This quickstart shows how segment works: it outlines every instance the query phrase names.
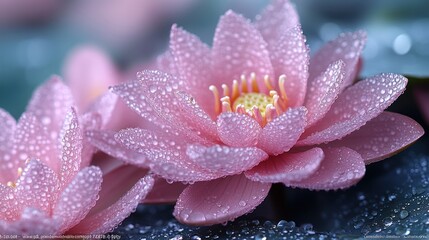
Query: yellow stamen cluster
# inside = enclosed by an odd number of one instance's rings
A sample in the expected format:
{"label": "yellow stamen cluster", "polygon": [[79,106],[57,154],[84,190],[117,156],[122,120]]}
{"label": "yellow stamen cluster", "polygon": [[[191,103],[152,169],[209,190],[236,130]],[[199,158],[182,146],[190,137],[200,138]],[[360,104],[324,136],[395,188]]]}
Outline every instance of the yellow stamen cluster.
{"label": "yellow stamen cluster", "polygon": [[[17,184],[18,183],[10,181],[6,183],[7,186],[12,188],[16,188]],[[17,171],[17,178],[21,177],[23,171],[24,171],[22,167],[19,167]],[[27,159],[24,164],[24,166],[28,164],[27,163],[31,162],[29,161],[31,160]]]}
{"label": "yellow stamen cluster", "polygon": [[213,85],[209,87],[210,91],[213,93],[215,101],[215,110],[217,114],[230,111],[246,114],[256,119],[261,126],[263,126],[285,111],[288,107],[288,101],[284,85],[286,79],[285,75],[279,76],[278,85],[279,94],[272,86],[268,75],[264,76],[264,84],[270,94],[261,93],[256,78],[256,74],[250,74],[250,79],[246,79],[246,75],[241,75],[240,82],[236,80],[233,80],[232,85],[232,91],[226,84],[222,84],[223,96],[221,97],[217,88]]}

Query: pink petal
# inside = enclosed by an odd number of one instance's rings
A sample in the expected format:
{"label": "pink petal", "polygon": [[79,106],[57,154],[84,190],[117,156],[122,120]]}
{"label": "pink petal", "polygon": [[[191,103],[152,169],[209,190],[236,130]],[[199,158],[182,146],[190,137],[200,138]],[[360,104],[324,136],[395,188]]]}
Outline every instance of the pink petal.
{"label": "pink petal", "polygon": [[266,88],[263,82],[264,75],[269,75],[273,80],[273,72],[266,43],[258,31],[252,25],[249,21],[242,16],[230,11],[222,16],[218,24],[215,34],[212,51],[213,55],[213,66],[215,77],[219,81],[218,88],[221,82],[229,85],[235,79],[239,79],[242,74],[249,76],[251,72],[256,74],[260,89],[265,92]]}
{"label": "pink petal", "polygon": [[206,44],[202,43],[198,37],[185,31],[175,25],[172,26],[170,37],[170,51],[173,57],[176,69],[181,79],[185,81],[188,92],[193,93],[200,106],[208,112],[214,113],[213,109],[214,101],[213,96],[209,92],[209,86],[215,84],[215,78],[212,78],[211,67],[211,54],[210,49]]}
{"label": "pink petal", "polygon": [[330,65],[323,73],[314,80],[310,82],[309,88],[305,104],[308,110],[308,119],[307,128],[316,122],[323,117],[337,98],[340,92],[343,80],[344,80],[344,68],[345,66],[342,60],[338,60]]}
{"label": "pink petal", "polygon": [[370,120],[378,115],[402,94],[407,83],[407,79],[401,75],[391,74],[381,74],[359,82],[342,92],[326,114],[324,118],[317,122],[317,124],[307,129],[298,143],[300,145],[310,145],[333,141],[341,138],[358,129]]}
{"label": "pink petal", "polygon": [[63,70],[65,78],[77,102],[77,105],[80,111],[86,110],[90,104],[92,102],[103,93],[108,90],[108,87],[117,83],[120,77],[114,65],[107,55],[101,50],[92,46],[84,46],[74,50],[71,55],[67,59]]}
{"label": "pink petal", "polygon": [[262,161],[268,158],[268,155],[263,151],[255,147],[235,148],[219,145],[209,147],[205,147],[200,145],[189,145],[187,149],[187,153],[190,159],[197,165],[208,171],[222,176],[239,174],[255,166]]}
{"label": "pink petal", "polygon": [[361,156],[356,152],[348,148],[343,147],[341,148],[322,148],[325,156],[318,170],[311,176],[300,181],[292,182],[286,182],[285,185],[294,187],[307,188],[313,190],[330,190],[343,189],[351,186],[357,183],[365,174],[365,165]]}
{"label": "pink petal", "polygon": [[305,98],[307,87],[307,81],[309,74],[308,70],[310,57],[309,54],[309,49],[306,43],[305,37],[300,26],[296,26],[286,31],[275,45],[273,45],[271,52],[271,59],[275,72],[275,76],[286,75],[285,89],[288,99],[288,103],[290,107],[302,106]]}
{"label": "pink petal", "polygon": [[15,174],[18,167],[22,167],[24,162],[29,159],[37,159],[51,168],[54,172],[58,172],[58,158],[56,144],[52,142],[51,137],[46,130],[33,114],[26,112],[25,111],[19,120],[14,134],[12,150],[12,154],[10,156],[10,162],[14,166],[9,166],[12,171],[8,175],[14,177],[9,180],[14,180],[18,177]]}
{"label": "pink petal", "polygon": [[104,94],[99,97],[90,105],[88,111],[86,112],[93,113],[98,113],[101,117],[102,122],[101,127],[104,128],[111,122],[112,115],[115,109],[117,101],[118,101],[118,96],[110,92],[105,92]]}
{"label": "pink petal", "polygon": [[22,210],[26,207],[30,207],[42,210],[49,215],[54,202],[58,196],[59,185],[59,181],[55,172],[53,172],[50,168],[39,162],[35,160],[30,160],[17,182],[16,192],[16,196],[18,203],[20,203]]}
{"label": "pink petal", "polygon": [[310,62],[310,75],[309,80],[311,81],[315,79],[323,73],[330,63],[338,60],[342,60],[345,64],[345,77],[343,82],[341,86],[341,90],[352,84],[355,79],[357,73],[358,67],[358,61],[366,41],[366,34],[363,30],[350,33],[343,33],[339,35],[336,39],[328,43],[317,52]]}
{"label": "pink petal", "polygon": [[319,167],[324,157],[323,149],[318,148],[313,148],[304,152],[292,153],[287,153],[274,157],[272,157],[250,170],[245,173],[246,177],[254,181],[271,183],[299,181],[308,177],[315,173]]}
{"label": "pink petal", "polygon": [[[119,85],[114,86],[109,89],[114,93],[118,95],[122,99],[118,103],[118,110],[115,114],[129,115],[131,118],[122,119],[120,122],[116,121],[115,127],[117,127],[112,129],[120,129],[135,125],[128,124],[138,122],[135,120],[140,120],[140,122],[147,121],[154,124],[158,126],[165,126],[166,122],[160,117],[157,114],[151,107],[148,102],[146,98],[144,97],[147,91],[146,86],[142,84],[138,81],[130,81]],[[135,113],[139,114],[137,116],[133,116],[128,113],[132,113],[126,109],[131,108]],[[145,119],[141,119],[142,116]],[[121,126],[123,128],[117,128]],[[114,120],[118,118],[113,118]]]}
{"label": "pink petal", "polygon": [[98,194],[101,188],[102,176],[101,170],[97,167],[91,166],[79,171],[72,181],[70,183],[63,191],[59,198],[55,207],[53,210],[53,216],[58,217],[62,220],[61,225],[61,232],[64,232],[81,221],[95,205],[98,198]]}
{"label": "pink petal", "polygon": [[87,216],[89,217],[98,213],[104,210],[109,207],[117,201],[122,197],[142,178],[146,176],[148,171],[134,166],[127,165],[123,165],[104,175],[103,176],[103,180],[99,194],[100,198]]}
{"label": "pink petal", "polygon": [[233,220],[238,217],[251,211],[263,201],[268,194],[271,184],[262,183],[250,181],[243,175],[237,175],[206,182],[198,182],[187,187],[180,196],[175,206],[174,215],[181,223],[192,225],[201,225],[205,226],[222,223]]}
{"label": "pink petal", "polygon": [[32,97],[26,111],[33,113],[37,120],[41,123],[47,128],[52,140],[56,141],[61,127],[64,120],[64,117],[69,110],[74,104],[74,100],[69,88],[66,86],[58,76],[52,76],[51,79],[46,82],[41,86],[37,88]]}
{"label": "pink petal", "polygon": [[3,221],[0,220],[0,231],[4,236],[5,234],[10,235],[26,236],[45,235],[59,235],[62,233],[58,231],[58,221],[52,218],[47,214],[37,209],[33,208],[25,208],[19,220],[11,222]]}
{"label": "pink petal", "polygon": [[414,88],[414,93],[418,104],[420,109],[423,114],[424,120],[425,118],[426,123],[429,123],[429,91],[428,89],[424,89]]}
{"label": "pink petal", "polygon": [[402,150],[414,142],[424,134],[423,128],[411,118],[396,113],[384,112],[377,117],[371,120],[358,130],[340,140],[329,143],[329,146],[342,146],[350,148],[359,153],[365,161],[365,164],[369,164],[386,158]]}
{"label": "pink petal", "polygon": [[60,145],[60,157],[61,161],[60,170],[60,179],[63,186],[69,183],[69,182],[80,169],[82,149],[82,134],[77,115],[74,109],[73,109],[67,113],[60,135],[61,142]]}
{"label": "pink petal", "polygon": [[100,212],[96,214],[90,216],[84,219],[74,228],[69,233],[80,233],[103,234],[111,231],[127,217],[136,209],[140,201],[146,197],[146,196],[152,188],[154,183],[154,179],[150,176],[145,176],[147,177],[141,179],[134,185],[132,189],[128,191],[125,195],[116,202],[107,208]]}
{"label": "pink petal", "polygon": [[[151,109],[171,127],[176,129],[189,138],[199,141],[204,141],[204,138],[200,137],[198,131],[194,131],[194,126],[187,122],[184,118],[183,114],[191,114],[187,118],[193,117],[198,118],[198,116],[193,116],[192,112],[182,112],[182,104],[178,103],[183,100],[191,101],[192,98],[179,100],[178,97],[177,92],[182,90],[184,87],[184,82],[172,75],[171,75],[157,71],[143,71],[138,74],[138,78],[140,82],[144,87],[144,97],[140,95],[140,100],[146,100]],[[198,108],[197,105],[193,104],[193,108]]]}
{"label": "pink petal", "polygon": [[166,72],[170,74],[174,75],[178,74],[178,70],[176,69],[176,65],[173,57],[170,51],[166,51],[166,52],[158,56],[156,60],[156,69],[162,71],[162,72]]}
{"label": "pink petal", "polygon": [[227,113],[223,113],[217,117],[217,130],[220,138],[222,142],[230,146],[237,147],[248,147],[256,145],[261,128],[258,122],[251,117],[245,114],[241,114],[229,112]]}
{"label": "pink petal", "polygon": [[182,191],[188,186],[179,182],[174,182],[170,183],[161,178],[157,177],[156,176],[153,188],[144,200],[143,203],[175,203]]}
{"label": "pink petal", "polygon": [[[16,123],[13,117],[8,113],[2,109],[0,109],[0,133],[1,131],[0,138],[0,182],[7,182],[13,179],[13,175],[10,175],[10,171],[14,171],[19,164],[19,160],[15,158],[11,158],[11,157],[8,153],[10,150],[12,144],[11,140],[15,131],[16,127]],[[10,162],[12,162],[12,166],[10,166]]]}
{"label": "pink petal", "polygon": [[113,93],[118,95],[127,105],[142,117],[150,121],[155,123],[162,122],[162,119],[158,118],[157,115],[152,108],[148,105],[147,100],[144,96],[145,92],[145,86],[138,81],[131,81],[115,86],[110,88]]}
{"label": "pink petal", "polygon": [[[84,131],[95,130],[99,130],[101,127],[102,122],[100,114],[96,112],[90,112],[81,116],[80,121],[81,125],[81,129]],[[94,154],[96,151],[95,147],[91,145],[88,138],[84,137],[82,140],[82,146],[81,159],[80,168],[86,167],[90,164]]]}
{"label": "pink petal", "polygon": [[[142,129],[127,129],[119,132],[114,138],[129,149],[145,155],[151,170],[158,175],[168,180],[186,182],[210,180],[219,177],[219,176],[202,169],[193,163],[186,154],[186,142],[179,136],[175,137],[171,135],[163,134],[158,132],[156,133]],[[139,163],[137,160],[136,162],[137,166]]]}
{"label": "pink petal", "polygon": [[284,32],[295,26],[299,24],[299,17],[293,5],[287,0],[274,0],[271,4],[266,7],[261,14],[257,16],[254,23],[256,27],[261,33],[267,43],[271,46],[277,44]]}
{"label": "pink petal", "polygon": [[176,96],[175,92],[180,91],[184,83],[175,77],[168,74],[156,71],[145,71],[138,73],[139,82],[132,82],[113,87],[113,91],[125,100],[128,105],[149,121],[163,127],[167,125],[176,131],[180,131],[185,137],[200,141],[204,141],[204,139],[200,137],[196,131],[192,131],[192,127],[183,120],[181,109]]}
{"label": "pink petal", "polygon": [[13,204],[16,202],[14,194],[14,189],[2,184],[0,184],[0,219],[7,221],[5,222],[12,221],[18,219],[21,213],[21,206]]}
{"label": "pink petal", "polygon": [[303,131],[306,124],[306,117],[307,111],[305,107],[300,107],[298,108],[291,108],[281,115],[270,122],[263,128],[258,140],[258,147],[262,149],[266,152],[271,155],[278,155],[289,150],[296,142],[299,138]]}
{"label": "pink petal", "polygon": [[7,112],[4,110],[0,108],[0,133],[1,131],[0,138],[0,150],[1,152],[6,151],[9,149],[11,142],[10,140],[12,137],[16,127],[16,122],[14,118]]}
{"label": "pink petal", "polygon": [[121,144],[115,140],[115,136],[116,132],[108,131],[86,131],[86,135],[90,143],[102,151],[113,157],[126,161],[130,161],[134,164],[136,164],[141,167],[146,167],[144,156],[140,154],[128,149]]}
{"label": "pink petal", "polygon": [[217,141],[218,139],[216,127],[215,123],[210,117],[197,103],[193,97],[188,94],[184,92],[176,92],[176,95],[179,106],[180,111],[182,112],[182,116],[183,120],[187,122],[190,127],[194,130],[200,133],[199,135],[203,136],[205,138],[209,139],[213,141]]}

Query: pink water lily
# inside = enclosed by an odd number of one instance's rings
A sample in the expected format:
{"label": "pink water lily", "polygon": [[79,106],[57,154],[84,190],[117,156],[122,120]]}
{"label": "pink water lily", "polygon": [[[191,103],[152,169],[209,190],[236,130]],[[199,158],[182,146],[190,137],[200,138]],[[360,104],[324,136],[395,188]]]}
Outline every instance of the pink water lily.
{"label": "pink water lily", "polygon": [[[84,130],[95,130],[100,128],[103,114],[94,110],[79,114],[73,106],[73,99],[70,89],[57,77],[53,77],[36,90],[26,110],[17,123],[7,112],[0,110],[0,216],[0,234],[33,235],[37,234],[42,235],[105,233],[110,231],[115,227],[136,208],[138,204],[148,193],[154,184],[153,176],[145,176],[140,170],[137,174],[124,168],[108,169],[101,169],[95,166],[90,166],[93,152],[83,135]],[[125,177],[130,175],[134,177]]]}
{"label": "pink water lily", "polygon": [[203,43],[195,36],[176,26],[171,30],[169,51],[159,58],[158,71],[146,70],[138,73],[138,79],[112,88],[128,105],[155,126],[144,129],[137,128],[122,130],[114,137],[131,151],[146,155],[144,161],[137,159],[128,159],[129,163],[150,168],[152,172],[168,180],[189,183],[179,197],[173,214],[180,222],[195,225],[208,225],[226,222],[251,211],[264,200],[273,183],[282,183],[287,186],[319,190],[343,189],[352,186],[364,176],[366,165],[383,159],[401,150],[422,136],[424,130],[414,120],[402,115],[384,111],[405,89],[408,80],[399,74],[381,74],[356,82],[358,61],[365,42],[365,33],[361,31],[343,34],[323,47],[311,58],[294,8],[287,0],[277,0],[267,7],[252,23],[243,17],[231,11],[222,16],[216,29],[212,48]]}

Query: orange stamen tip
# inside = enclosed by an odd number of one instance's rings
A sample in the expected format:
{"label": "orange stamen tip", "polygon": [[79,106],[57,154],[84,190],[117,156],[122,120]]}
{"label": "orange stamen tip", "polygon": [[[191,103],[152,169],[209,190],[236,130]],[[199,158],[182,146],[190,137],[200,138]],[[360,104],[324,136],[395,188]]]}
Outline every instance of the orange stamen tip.
{"label": "orange stamen tip", "polygon": [[270,91],[274,89],[271,84],[270,79],[268,75],[265,75],[264,78],[264,83],[267,89]]}

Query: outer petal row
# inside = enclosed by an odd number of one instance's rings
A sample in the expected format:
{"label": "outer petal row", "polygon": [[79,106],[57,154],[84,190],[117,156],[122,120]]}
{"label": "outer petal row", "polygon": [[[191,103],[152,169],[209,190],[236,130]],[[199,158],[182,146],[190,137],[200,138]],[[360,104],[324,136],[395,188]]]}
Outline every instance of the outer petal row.
{"label": "outer petal row", "polygon": [[175,206],[174,215],[180,222],[192,225],[211,225],[230,221],[252,210],[262,202],[268,194],[271,184],[255,182],[247,179],[244,175],[236,175],[206,182],[200,182],[190,185],[181,194]]}

